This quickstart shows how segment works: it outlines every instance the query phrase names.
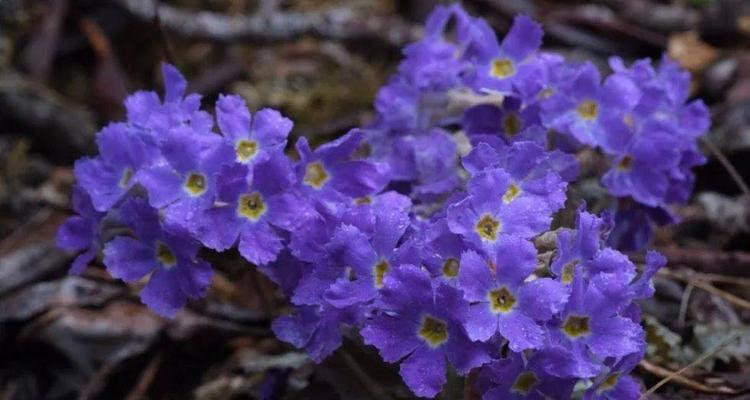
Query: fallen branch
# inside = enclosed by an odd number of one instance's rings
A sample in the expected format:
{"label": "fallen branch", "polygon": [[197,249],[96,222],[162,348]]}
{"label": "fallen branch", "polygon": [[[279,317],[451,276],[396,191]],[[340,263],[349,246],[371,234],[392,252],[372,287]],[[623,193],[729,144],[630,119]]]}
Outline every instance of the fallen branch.
{"label": "fallen branch", "polygon": [[[227,42],[245,40],[279,41],[293,39],[303,35],[311,35],[331,39],[377,39],[394,46],[401,46],[418,38],[420,30],[399,17],[385,17],[358,15],[351,8],[339,8],[319,13],[275,12],[260,14],[231,16],[214,12],[185,10],[164,4],[158,4],[158,16],[163,27],[182,36]],[[155,19],[157,9],[152,0],[120,0],[120,4],[133,15],[146,20]]]}
{"label": "fallen branch", "polygon": [[710,393],[735,394],[738,392],[730,388],[722,387],[713,388],[694,381],[682,376],[684,372],[708,359],[716,354],[729,344],[733,340],[738,338],[739,334],[735,332],[726,336],[720,343],[705,352],[689,364],[677,371],[670,371],[645,360],[640,361],[641,366],[648,371],[658,376],[663,376],[663,379],[653,386],[639,397],[639,400],[647,399],[652,394],[662,386],[670,381],[674,381],[692,389]]}

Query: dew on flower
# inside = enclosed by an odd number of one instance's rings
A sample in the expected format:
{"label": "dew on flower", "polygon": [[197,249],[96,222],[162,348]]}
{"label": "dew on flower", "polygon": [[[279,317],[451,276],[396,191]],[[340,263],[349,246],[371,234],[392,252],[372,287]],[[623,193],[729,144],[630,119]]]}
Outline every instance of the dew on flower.
{"label": "dew on flower", "polygon": [[445,343],[448,339],[447,323],[444,321],[429,315],[422,316],[422,318],[418,333],[420,338],[422,338],[431,348],[436,348]]}

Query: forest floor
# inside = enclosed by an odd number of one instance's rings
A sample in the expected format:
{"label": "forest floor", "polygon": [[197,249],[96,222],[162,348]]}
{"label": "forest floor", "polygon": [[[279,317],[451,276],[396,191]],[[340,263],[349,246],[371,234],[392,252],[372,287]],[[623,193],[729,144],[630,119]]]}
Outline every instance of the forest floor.
{"label": "forest floor", "polygon": [[[80,277],[66,275],[72,257],[54,246],[56,229],[69,213],[73,160],[93,152],[95,132],[108,121],[123,119],[122,100],[130,91],[160,87],[158,66],[164,59],[175,63],[190,80],[189,90],[203,94],[208,104],[222,91],[245,96],[252,110],[264,106],[279,107],[296,122],[292,136],[306,135],[317,143],[371,120],[373,96],[400,60],[400,47],[419,37],[421,23],[437,1],[227,0],[176,0],[159,3],[160,20],[153,19],[154,0],[0,0],[0,399],[147,398],[243,399],[271,390],[290,399],[372,399],[409,397],[395,370],[380,362],[373,350],[349,342],[321,365],[314,365],[304,354],[277,341],[269,329],[270,321],[285,310],[285,302],[273,284],[235,255],[216,256],[218,270],[207,299],[192,304],[172,321],[159,318],[138,302],[138,287],[114,281],[98,263]],[[693,95],[705,99],[711,109],[713,125],[702,146],[710,162],[697,169],[696,191],[690,203],[676,209],[682,222],[658,231],[653,246],[667,255],[670,264],[655,278],[656,296],[642,304],[649,348],[636,373],[648,388],[668,376],[672,379],[651,397],[655,399],[750,399],[750,193],[744,181],[750,179],[750,2],[739,0],[601,0],[597,1],[479,0],[463,2],[472,13],[483,16],[502,34],[516,13],[527,13],[545,24],[545,48],[578,59],[591,59],[606,69],[606,58],[616,54],[630,60],[668,54],[694,73]],[[280,23],[260,30],[258,21],[272,17]],[[671,373],[691,365],[677,376]]]}

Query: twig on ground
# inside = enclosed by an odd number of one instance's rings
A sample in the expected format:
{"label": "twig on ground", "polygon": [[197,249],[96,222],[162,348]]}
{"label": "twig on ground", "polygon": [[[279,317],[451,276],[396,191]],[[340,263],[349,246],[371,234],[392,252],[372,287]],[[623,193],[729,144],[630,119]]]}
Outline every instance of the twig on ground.
{"label": "twig on ground", "polygon": [[713,294],[738,307],[750,310],[750,301],[741,298],[723,290],[717,288],[711,284],[695,277],[666,269],[661,269],[659,274],[671,277],[680,280],[698,288]]}
{"label": "twig on ground", "polygon": [[727,171],[738,187],[746,197],[750,197],[750,188],[741,175],[718,147],[714,144],[706,137],[701,137],[702,141],[708,148]]}
{"label": "twig on ground", "polygon": [[736,394],[737,392],[729,388],[712,388],[697,382],[688,379],[682,376],[684,372],[708,359],[716,354],[720,351],[732,341],[739,337],[739,333],[735,332],[728,335],[715,346],[702,354],[692,362],[677,371],[672,372],[653,364],[643,359],[640,364],[646,370],[653,373],[658,376],[665,375],[664,378],[640,396],[639,400],[644,400],[665,384],[673,380],[677,382],[693,389],[711,393]]}
{"label": "twig on ground", "polygon": [[[724,251],[705,248],[682,248],[674,246],[656,248],[668,259],[670,265],[683,265],[701,272],[736,276],[741,277],[750,278],[750,252],[736,251]],[[643,255],[632,254],[633,259],[639,262],[643,261]]]}
{"label": "twig on ground", "polygon": [[400,46],[418,38],[419,30],[401,18],[357,15],[352,9],[343,7],[317,13],[277,12],[262,14],[232,16],[208,11],[191,11],[164,4],[154,5],[154,0],[120,0],[120,4],[131,13],[140,18],[150,20],[158,13],[161,24],[164,28],[187,37],[200,38],[222,41],[256,40],[271,41],[289,40],[306,34],[333,39],[377,39],[394,46]]}
{"label": "twig on ground", "polygon": [[126,398],[126,400],[136,400],[146,398],[146,394],[154,379],[162,363],[163,357],[163,353],[158,352],[151,360],[140,375],[136,385],[131,391]]}
{"label": "twig on ground", "polygon": [[[676,375],[672,376],[675,372],[652,363],[644,359],[640,361],[639,366],[648,372],[658,377],[666,379],[669,377],[670,380],[680,385],[696,391],[707,393],[722,394],[737,394],[737,392],[729,388],[723,387],[714,388],[680,375]],[[645,393],[639,400],[647,398]],[[647,394],[653,393],[652,391]]]}

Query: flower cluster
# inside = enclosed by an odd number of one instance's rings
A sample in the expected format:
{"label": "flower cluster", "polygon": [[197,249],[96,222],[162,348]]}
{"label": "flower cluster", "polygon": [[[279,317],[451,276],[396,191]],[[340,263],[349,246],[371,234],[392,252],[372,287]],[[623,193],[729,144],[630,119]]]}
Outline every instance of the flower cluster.
{"label": "flower cluster", "polygon": [[[355,331],[389,363],[399,363],[404,381],[417,396],[433,397],[442,389],[449,366],[461,376],[476,371],[476,386],[485,399],[568,398],[580,381],[589,399],[627,399],[639,397],[640,385],[628,375],[644,354],[645,341],[636,300],[652,296],[651,277],[667,260],[651,251],[641,272],[618,248],[640,247],[648,241],[651,223],[670,221],[669,205],[686,201],[692,189],[692,167],[704,162],[696,141],[709,128],[706,108],[699,100],[687,104],[689,75],[665,58],[657,69],[644,59],[627,68],[619,58],[609,61],[613,73],[603,80],[592,63],[572,64],[557,55],[539,52],[543,29],[528,17],[518,16],[501,42],[487,23],[456,6],[438,7],[427,21],[423,40],[407,46],[397,74],[377,93],[375,122],[313,149],[304,137],[295,142],[295,151],[286,152],[292,121],[273,109],[251,113],[238,95],[219,96],[214,117],[202,110],[198,94],[185,95],[186,81],[172,65],[163,66],[166,96],[138,91],[126,100],[127,121],[108,125],[98,135],[99,155],[75,163],[74,215],[59,229],[60,246],[81,252],[70,271],[78,274],[100,252],[109,274],[126,282],[146,281],[140,299],[157,313],[171,318],[189,299],[204,296],[211,281],[212,267],[197,255],[202,246],[217,251],[233,249],[279,285],[293,305],[293,312],[272,323],[277,337],[306,351],[319,362],[340,346],[345,332]],[[600,180],[618,207],[597,217],[579,205],[575,228],[559,228],[552,220],[566,205],[568,187],[578,179],[577,151],[596,150],[610,165]],[[556,234],[554,256],[544,256],[533,239]]]}

